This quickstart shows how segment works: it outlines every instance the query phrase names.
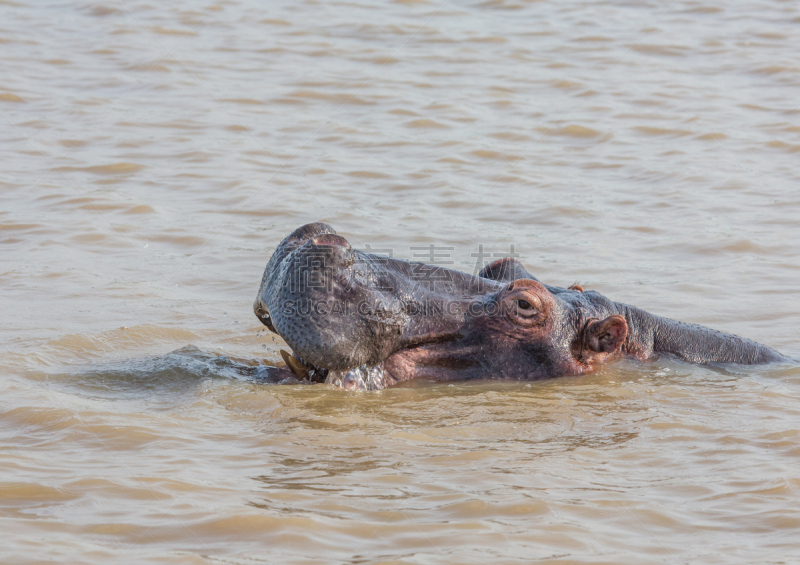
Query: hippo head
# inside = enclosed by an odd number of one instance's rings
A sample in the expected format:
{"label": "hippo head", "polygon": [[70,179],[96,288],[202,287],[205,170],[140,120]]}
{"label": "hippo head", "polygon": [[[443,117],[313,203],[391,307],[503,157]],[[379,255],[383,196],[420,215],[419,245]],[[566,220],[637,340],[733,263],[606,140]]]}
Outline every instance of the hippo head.
{"label": "hippo head", "polygon": [[293,371],[346,388],[379,389],[414,378],[446,380],[481,378],[536,379],[583,373],[621,348],[628,330],[625,318],[613,311],[612,303],[597,293],[542,285],[516,261],[505,259],[493,263],[475,276],[436,266],[370,254],[354,249],[327,224],[313,223],[297,229],[280,243],[266,268],[254,307],[257,318],[286,341],[294,355],[286,360]]}

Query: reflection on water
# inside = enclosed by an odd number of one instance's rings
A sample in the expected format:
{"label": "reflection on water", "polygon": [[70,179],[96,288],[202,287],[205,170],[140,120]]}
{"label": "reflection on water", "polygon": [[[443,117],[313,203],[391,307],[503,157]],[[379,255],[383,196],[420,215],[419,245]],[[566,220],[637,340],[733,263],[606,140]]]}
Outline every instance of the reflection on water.
{"label": "reflection on water", "polygon": [[435,260],[470,273],[498,255],[515,253],[540,280],[565,287],[575,282],[648,311],[744,335],[800,359],[797,332],[800,115],[798,111],[800,6],[771,0],[612,3],[524,2],[253,3],[249,0],[162,4],[125,2],[0,4],[0,244],[3,323],[0,327],[0,512],[3,563],[532,563],[770,563],[799,561],[800,370],[795,362],[765,367],[695,367],[664,358],[650,363],[621,361],[584,377],[539,382],[419,383],[374,393],[352,394],[325,386],[274,386],[283,343],[256,321],[250,308],[269,253],[286,234],[305,222],[326,220],[356,246],[407,259]]}

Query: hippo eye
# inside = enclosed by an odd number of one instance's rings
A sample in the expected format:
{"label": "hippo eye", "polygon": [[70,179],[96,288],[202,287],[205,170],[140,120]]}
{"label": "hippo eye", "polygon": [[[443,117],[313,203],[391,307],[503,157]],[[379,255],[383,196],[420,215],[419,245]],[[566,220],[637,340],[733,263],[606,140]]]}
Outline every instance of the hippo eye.
{"label": "hippo eye", "polygon": [[502,310],[505,316],[511,323],[524,328],[532,328],[536,326],[543,326],[551,312],[548,300],[549,292],[539,283],[532,280],[518,280],[509,284],[496,298],[502,305]]}

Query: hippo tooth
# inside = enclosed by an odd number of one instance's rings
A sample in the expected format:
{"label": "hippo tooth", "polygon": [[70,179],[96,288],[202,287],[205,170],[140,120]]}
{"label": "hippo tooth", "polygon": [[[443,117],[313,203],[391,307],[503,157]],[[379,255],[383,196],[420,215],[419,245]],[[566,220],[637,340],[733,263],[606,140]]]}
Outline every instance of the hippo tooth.
{"label": "hippo tooth", "polygon": [[307,369],[288,352],[284,350],[280,350],[280,353],[283,359],[292,372],[300,379],[309,379],[309,374]]}

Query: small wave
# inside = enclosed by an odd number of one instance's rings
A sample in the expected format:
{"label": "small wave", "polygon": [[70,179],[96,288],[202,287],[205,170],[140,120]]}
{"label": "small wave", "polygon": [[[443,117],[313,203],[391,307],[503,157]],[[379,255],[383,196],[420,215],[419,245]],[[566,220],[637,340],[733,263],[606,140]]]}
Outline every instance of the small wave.
{"label": "small wave", "polygon": [[598,138],[605,137],[602,132],[583,126],[575,124],[571,124],[563,127],[547,128],[540,128],[539,130],[544,134],[549,135],[570,137],[579,138]]}
{"label": "small wave", "polygon": [[411,128],[434,129],[441,129],[448,128],[448,126],[442,123],[429,119],[416,119],[403,124],[407,127]]}
{"label": "small wave", "polygon": [[25,101],[18,95],[11,93],[6,92],[4,93],[0,93],[0,101],[7,102],[21,103]]}
{"label": "small wave", "polygon": [[124,360],[96,366],[89,366],[71,373],[50,375],[49,382],[86,397],[114,400],[125,400],[142,399],[150,402],[171,404],[184,397],[194,395],[195,389],[208,379],[220,378],[259,384],[278,384],[284,382],[285,372],[274,367],[247,364],[255,361],[234,360],[226,356],[209,353],[190,345],[163,355]]}
{"label": "small wave", "polygon": [[113,163],[115,164],[80,167],[69,166],[59,167],[56,170],[63,172],[69,172],[74,171],[85,172],[102,175],[110,175],[133,174],[143,169],[144,165],[127,162]]}

